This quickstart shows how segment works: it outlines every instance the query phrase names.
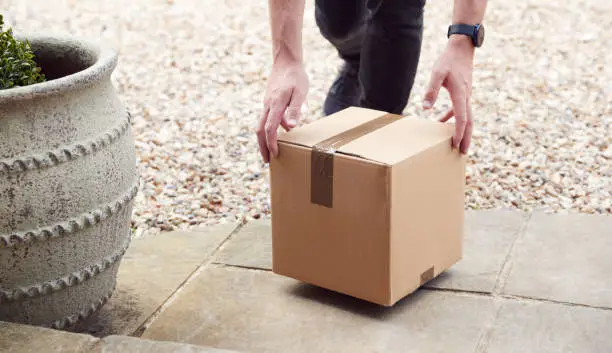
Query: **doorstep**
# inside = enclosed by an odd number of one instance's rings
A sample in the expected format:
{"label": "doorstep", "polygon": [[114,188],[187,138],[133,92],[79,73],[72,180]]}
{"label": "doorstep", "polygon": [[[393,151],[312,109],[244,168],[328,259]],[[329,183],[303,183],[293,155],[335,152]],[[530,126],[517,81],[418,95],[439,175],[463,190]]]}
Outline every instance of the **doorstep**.
{"label": "doorstep", "polygon": [[84,334],[73,333],[40,327],[3,322],[0,321],[0,352],[7,353],[36,353],[40,352],[49,353],[135,353],[139,352],[156,353],[232,353],[230,351],[172,342],[165,342],[146,340],[140,338],[111,335],[101,339]]}

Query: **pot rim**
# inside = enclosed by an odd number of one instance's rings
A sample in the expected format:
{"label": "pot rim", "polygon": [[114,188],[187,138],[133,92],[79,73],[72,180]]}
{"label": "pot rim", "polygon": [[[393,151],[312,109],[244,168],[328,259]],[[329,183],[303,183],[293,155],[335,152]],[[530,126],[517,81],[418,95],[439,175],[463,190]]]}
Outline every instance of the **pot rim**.
{"label": "pot rim", "polygon": [[67,46],[71,45],[88,52],[95,58],[95,62],[91,65],[84,69],[71,74],[43,82],[25,86],[0,90],[0,105],[26,99],[32,99],[63,94],[67,92],[84,88],[101,81],[106,77],[110,77],[117,64],[118,58],[117,51],[112,47],[101,41],[95,41],[91,39],[72,35],[62,34],[45,34],[37,32],[25,33],[19,33],[15,32],[15,38],[21,40],[28,40],[33,47],[37,45],[51,46],[54,45]]}

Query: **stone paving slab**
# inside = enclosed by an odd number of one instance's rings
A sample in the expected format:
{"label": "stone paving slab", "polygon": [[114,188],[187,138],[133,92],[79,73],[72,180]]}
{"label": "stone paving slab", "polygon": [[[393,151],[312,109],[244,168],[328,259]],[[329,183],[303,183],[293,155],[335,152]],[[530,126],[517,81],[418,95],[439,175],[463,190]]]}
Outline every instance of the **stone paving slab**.
{"label": "stone paving slab", "polygon": [[97,339],[91,336],[65,332],[34,326],[9,323],[0,321],[0,352],[5,353],[83,353],[90,352],[96,345]]}
{"label": "stone paving slab", "polygon": [[272,270],[272,251],[271,228],[271,223],[269,219],[261,219],[249,223],[233,236],[215,259],[215,262],[238,266],[263,269],[268,270]]}
{"label": "stone paving slab", "polygon": [[612,310],[605,310],[542,302],[505,301],[497,318],[496,322],[483,352],[492,353],[524,353],[528,352],[549,353],[575,352],[580,353],[612,353]]}
{"label": "stone paving slab", "polygon": [[238,352],[225,350],[171,342],[166,342],[147,340],[132,337],[118,336],[108,336],[101,341],[98,351],[91,353],[125,353],[129,352],[148,353],[236,353]]}
{"label": "stone paving slab", "polygon": [[465,220],[464,255],[462,260],[430,282],[424,287],[471,291],[491,293],[494,289],[503,266],[514,242],[517,238],[527,218],[527,214],[521,212],[501,210],[488,210],[484,211],[466,211]]}
{"label": "stone paving slab", "polygon": [[464,295],[443,291],[420,290],[391,308],[379,306],[316,287],[307,285],[269,272],[228,267],[212,267],[207,269],[186,286],[173,302],[145,331],[142,337],[147,339],[182,342],[247,352],[319,352],[369,352],[423,352],[434,353],[438,352],[473,353],[486,327],[490,325],[495,313],[493,299],[484,296]]}
{"label": "stone paving slab", "polygon": [[546,214],[538,212],[533,214],[524,235],[516,242],[515,253],[512,257],[512,268],[502,293],[506,294],[603,307],[612,308],[612,277],[610,273],[612,266],[612,217],[603,215],[567,214]]}
{"label": "stone paving slab", "polygon": [[35,326],[4,322],[0,322],[0,352],[5,353],[237,353],[239,352],[172,342],[145,340],[139,338],[113,335],[100,339],[89,335],[69,332]]}
{"label": "stone paving slab", "polygon": [[118,275],[116,292],[109,302],[102,308],[100,312],[73,329],[76,332],[86,332],[98,337],[102,337],[113,334],[130,335],[153,314],[202,263],[207,260],[224,240],[237,228],[236,223],[211,227],[201,230],[168,232],[145,238],[133,240],[121,264]]}
{"label": "stone paving slab", "polygon": [[[494,211],[484,211],[466,212],[466,226],[464,248],[464,258],[453,267],[433,281],[427,284],[426,287],[451,289],[482,292],[492,292],[505,260],[526,218],[526,213],[512,211],[496,210]],[[269,220],[260,220],[248,224],[236,234],[232,238],[216,258],[215,262],[231,265],[272,270],[272,252],[271,229]]]}

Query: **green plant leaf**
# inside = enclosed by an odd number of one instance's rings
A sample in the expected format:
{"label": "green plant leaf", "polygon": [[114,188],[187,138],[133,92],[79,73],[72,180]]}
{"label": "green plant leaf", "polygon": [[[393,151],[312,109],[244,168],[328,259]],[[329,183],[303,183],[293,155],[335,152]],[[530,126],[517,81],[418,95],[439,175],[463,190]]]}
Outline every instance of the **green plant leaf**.
{"label": "green plant leaf", "polygon": [[28,40],[22,41],[15,40],[11,27],[5,30],[3,28],[4,23],[2,15],[0,13],[0,89],[6,89],[21,86],[29,85],[46,81],[45,75],[41,73],[41,68],[36,64],[35,57]]}

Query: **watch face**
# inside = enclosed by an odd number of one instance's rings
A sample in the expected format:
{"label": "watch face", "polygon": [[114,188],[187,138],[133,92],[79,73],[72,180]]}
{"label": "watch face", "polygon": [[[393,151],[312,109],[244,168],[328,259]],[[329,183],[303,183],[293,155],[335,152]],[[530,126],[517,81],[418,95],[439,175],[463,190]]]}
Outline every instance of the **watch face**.
{"label": "watch face", "polygon": [[480,25],[479,25],[477,29],[477,34],[476,32],[477,40],[477,47],[479,47],[483,44],[485,33],[484,26]]}

